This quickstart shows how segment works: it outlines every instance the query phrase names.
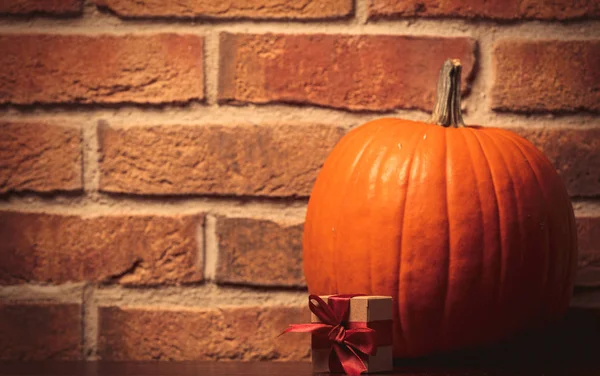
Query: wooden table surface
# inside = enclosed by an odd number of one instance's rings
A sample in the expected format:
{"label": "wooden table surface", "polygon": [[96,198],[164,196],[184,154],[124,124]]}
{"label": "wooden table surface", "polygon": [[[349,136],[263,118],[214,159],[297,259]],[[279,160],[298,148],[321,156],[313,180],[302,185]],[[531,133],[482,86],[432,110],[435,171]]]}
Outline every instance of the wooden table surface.
{"label": "wooden table surface", "polygon": [[[304,376],[311,375],[311,364],[305,363],[256,362],[252,363],[235,362],[92,362],[38,362],[34,363],[0,363],[0,375],[56,376],[60,375],[71,376],[167,376],[207,376],[220,375],[259,376],[273,375],[292,376]],[[461,367],[439,366],[399,366],[393,371],[384,375],[425,376],[557,376],[600,376],[600,366],[571,364],[560,366],[527,365],[521,366],[483,366]]]}
{"label": "wooden table surface", "polygon": [[[385,375],[426,376],[583,376],[600,376],[600,309],[585,310],[571,310],[564,320],[556,326],[541,332],[533,332],[515,339],[487,347],[431,357],[411,360],[397,360],[395,370]],[[116,362],[98,361],[100,362],[0,362],[0,376],[149,376],[214,376],[219,375],[260,376],[267,375],[300,376],[312,375],[310,363],[266,362],[247,363],[233,361],[225,362]]]}

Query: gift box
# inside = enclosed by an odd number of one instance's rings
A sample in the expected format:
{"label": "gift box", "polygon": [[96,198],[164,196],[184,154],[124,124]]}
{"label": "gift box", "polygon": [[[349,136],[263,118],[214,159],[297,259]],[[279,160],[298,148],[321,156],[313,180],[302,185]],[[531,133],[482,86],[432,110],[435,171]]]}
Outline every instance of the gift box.
{"label": "gift box", "polygon": [[[361,373],[369,373],[389,371],[393,370],[393,361],[392,298],[388,296],[364,296],[330,295],[320,297],[324,303],[328,304],[334,311],[341,312],[339,305],[347,304],[346,318],[342,320],[343,331],[347,333],[353,329],[368,328],[374,331],[370,338],[374,340],[375,354],[367,354],[354,351],[361,359],[366,369]],[[323,331],[312,332],[311,342],[313,371],[318,373],[329,372],[336,373],[345,371],[332,348],[332,338]],[[321,323],[322,321],[311,308],[311,323]],[[351,342],[348,347],[353,347]]]}

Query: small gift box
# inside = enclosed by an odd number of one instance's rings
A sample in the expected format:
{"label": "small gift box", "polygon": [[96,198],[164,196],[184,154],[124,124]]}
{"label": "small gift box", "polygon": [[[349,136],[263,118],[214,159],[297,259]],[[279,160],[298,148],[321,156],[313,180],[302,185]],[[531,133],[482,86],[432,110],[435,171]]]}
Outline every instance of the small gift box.
{"label": "small gift box", "polygon": [[335,373],[342,372],[351,375],[357,375],[361,373],[369,373],[391,371],[393,367],[392,336],[392,298],[381,296],[347,295],[338,295],[322,296],[310,295],[309,300],[309,307],[312,313],[311,324],[293,324],[283,333],[294,332],[304,332],[312,334],[312,359],[314,373],[330,372]]}
{"label": "small gift box", "polygon": [[[332,295],[319,297],[330,306],[334,307],[334,313],[337,305],[348,304],[347,313],[347,319],[342,321],[347,337],[350,329],[365,328],[373,329],[375,350],[374,354],[358,354],[366,367],[363,373],[369,373],[391,371],[393,367],[392,334],[392,298],[383,296],[354,296],[348,299],[343,296]],[[332,359],[331,343],[322,336],[313,333],[311,340],[313,372],[344,372],[339,361]],[[311,322],[316,323],[322,322],[314,312],[311,315]]]}

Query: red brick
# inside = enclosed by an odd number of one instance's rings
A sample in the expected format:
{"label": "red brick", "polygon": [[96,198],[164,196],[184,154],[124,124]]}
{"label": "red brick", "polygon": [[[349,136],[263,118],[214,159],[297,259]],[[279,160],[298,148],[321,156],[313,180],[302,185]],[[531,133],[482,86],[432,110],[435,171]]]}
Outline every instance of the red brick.
{"label": "red brick", "polygon": [[588,215],[584,216],[578,216],[576,220],[578,235],[578,243],[580,259],[580,265],[588,264],[589,262],[600,261],[600,216],[595,216]]}
{"label": "red brick", "polygon": [[88,281],[137,285],[174,284],[197,282],[202,280],[202,270],[197,241],[199,226],[203,225],[203,215],[169,216],[139,215],[118,215],[87,218],[69,215],[8,212],[0,212],[0,258],[0,284],[14,284],[32,281],[36,282],[61,283],[72,281]]}
{"label": "red brick", "polygon": [[41,192],[82,190],[83,186],[82,177],[82,143],[80,129],[42,123],[0,122],[0,193],[5,193],[11,191],[36,191]]}
{"label": "red brick", "polygon": [[[592,264],[589,264],[577,270],[576,281],[575,285],[579,287],[594,288],[600,287],[600,260]],[[598,303],[600,304],[600,300]]]}
{"label": "red brick", "polygon": [[247,125],[231,126],[164,126],[115,128],[105,125],[100,128],[100,143],[102,152],[100,185],[101,191],[141,194],[188,194],[278,196],[308,196],[320,167],[335,144],[345,132],[342,128],[319,125],[286,125],[264,126]]}
{"label": "red brick", "polygon": [[569,112],[583,110],[600,112],[600,44],[600,40],[579,40],[561,41],[555,40],[533,41],[509,39],[500,41],[494,46],[493,57],[494,83],[492,90],[492,107],[497,110],[523,112]]}
{"label": "red brick", "polygon": [[250,103],[263,103],[282,102],[308,104],[353,110],[367,110],[380,111],[404,108],[432,109],[439,70],[448,57],[460,58],[463,63],[463,88],[472,78],[476,44],[474,40],[467,38],[449,38],[373,35],[328,35],[320,34],[298,35],[268,34],[236,34],[222,33],[220,44],[220,69],[219,102]]}
{"label": "red brick", "polygon": [[137,1],[125,0],[94,0],[98,6],[105,7],[122,17],[175,17],[190,18],[194,17],[224,19],[235,19],[239,18],[256,19],[315,19],[338,18],[349,16],[353,13],[353,0],[307,0],[303,1],[275,0],[207,0],[203,1],[193,0],[170,1],[156,0]]}
{"label": "red brick", "polygon": [[600,195],[600,153],[600,128],[582,128],[578,127],[568,128],[547,128],[512,128],[512,130],[529,140],[541,150],[550,160],[554,165],[564,181],[571,196],[591,197]]}
{"label": "red brick", "polygon": [[216,278],[218,282],[273,286],[305,286],[302,265],[302,240],[303,224],[289,226],[271,221],[248,218],[232,218],[218,217],[216,228],[219,252]]}
{"label": "red brick", "polygon": [[41,303],[33,304],[0,303],[0,359],[5,360],[78,360],[82,358],[81,338],[81,309],[79,305],[71,304],[51,304]]}
{"label": "red brick", "polygon": [[301,307],[266,306],[249,307],[191,308],[135,308],[101,307],[99,311],[99,355],[104,360],[237,360],[248,361],[271,360],[307,360],[309,353],[309,336],[301,335],[292,335],[277,337],[290,323],[308,322],[309,317],[307,308]]}
{"label": "red brick", "polygon": [[27,105],[42,103],[153,103],[184,102],[204,99],[203,76],[203,38],[191,35],[167,34],[145,35],[99,35],[5,34],[0,36],[0,67],[0,102]]}
{"label": "red brick", "polygon": [[0,2],[0,14],[26,15],[28,14],[37,13],[55,15],[74,15],[82,13],[83,0],[4,0]]}
{"label": "red brick", "polygon": [[580,216],[577,218],[578,242],[579,252],[578,273],[576,283],[577,286],[588,287],[600,287],[600,216]]}
{"label": "red brick", "polygon": [[369,15],[371,19],[394,17],[450,17],[483,18],[507,20],[532,19],[549,20],[564,20],[578,18],[600,18],[600,3],[594,1],[554,0],[550,2],[546,0],[489,0],[485,1],[471,0],[452,0],[448,1],[432,0],[369,0]]}

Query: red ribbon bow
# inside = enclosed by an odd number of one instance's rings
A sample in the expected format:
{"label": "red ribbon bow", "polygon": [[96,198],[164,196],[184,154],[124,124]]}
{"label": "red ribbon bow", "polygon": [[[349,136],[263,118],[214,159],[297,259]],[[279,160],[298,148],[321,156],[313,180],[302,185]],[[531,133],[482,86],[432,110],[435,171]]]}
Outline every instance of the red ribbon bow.
{"label": "red ribbon bow", "polygon": [[335,368],[335,364],[340,364],[345,372],[349,375],[358,375],[367,369],[362,358],[368,355],[375,355],[377,350],[376,341],[376,331],[369,328],[347,328],[347,323],[350,299],[356,295],[334,295],[329,298],[329,304],[325,303],[318,295],[309,295],[309,308],[323,323],[299,324],[293,324],[281,334],[292,332],[314,333],[312,334],[327,340],[331,343],[330,364],[330,369]]}

